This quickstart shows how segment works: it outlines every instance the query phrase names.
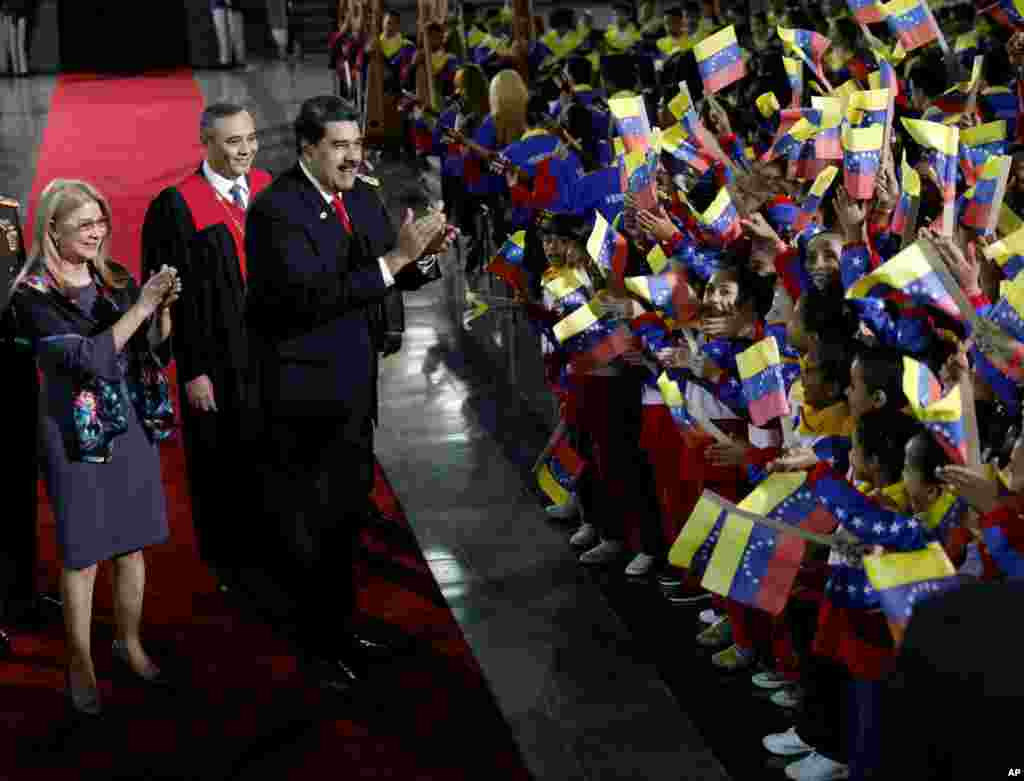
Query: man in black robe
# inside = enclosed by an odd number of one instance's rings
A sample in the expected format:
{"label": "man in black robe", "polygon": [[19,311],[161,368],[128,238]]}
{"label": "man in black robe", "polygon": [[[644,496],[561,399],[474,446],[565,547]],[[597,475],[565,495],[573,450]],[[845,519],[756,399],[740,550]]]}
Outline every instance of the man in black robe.
{"label": "man in black robe", "polygon": [[142,240],[144,274],[153,274],[165,264],[176,268],[190,295],[179,300],[172,311],[175,329],[173,344],[182,410],[183,435],[194,522],[200,555],[224,583],[236,565],[240,524],[247,522],[245,505],[239,502],[252,480],[244,461],[244,443],[255,435],[255,369],[249,357],[244,315],[246,276],[244,225],[249,202],[272,181],[269,173],[252,167],[259,144],[252,116],[241,106],[220,102],[205,108],[200,121],[200,137],[207,154],[199,169],[181,182],[162,191],[151,204],[145,217]]}

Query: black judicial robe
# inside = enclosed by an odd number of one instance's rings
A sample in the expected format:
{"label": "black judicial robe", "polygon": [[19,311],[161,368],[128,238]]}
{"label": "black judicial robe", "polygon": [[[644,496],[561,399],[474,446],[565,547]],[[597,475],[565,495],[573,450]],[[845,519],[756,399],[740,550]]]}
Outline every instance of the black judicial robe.
{"label": "black judicial robe", "polygon": [[[248,337],[245,325],[244,212],[218,201],[215,193],[200,170],[180,184],[161,191],[147,210],[142,233],[142,263],[144,278],[154,274],[165,264],[178,268],[184,291],[172,310],[174,333],[172,341],[177,374],[187,469],[191,491],[193,516],[201,557],[211,565],[226,567],[236,544],[233,527],[248,514],[238,505],[239,488],[249,478],[243,448],[259,437],[256,370],[248,349]],[[186,383],[205,374],[212,382],[217,412],[200,412],[188,405]],[[254,169],[249,176],[250,202],[270,181],[270,174]]]}

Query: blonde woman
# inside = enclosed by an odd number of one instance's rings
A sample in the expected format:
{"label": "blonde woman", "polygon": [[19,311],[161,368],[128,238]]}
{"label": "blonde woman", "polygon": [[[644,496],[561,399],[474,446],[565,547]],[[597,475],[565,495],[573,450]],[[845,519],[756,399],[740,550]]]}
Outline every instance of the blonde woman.
{"label": "blonde woman", "polygon": [[493,77],[490,86],[489,98],[495,129],[497,148],[502,149],[519,139],[527,129],[527,107],[529,96],[527,87],[518,71],[507,69],[501,71]]}
{"label": "blonde woman", "polygon": [[165,348],[171,332],[170,307],[181,291],[175,270],[165,267],[140,289],[128,271],[108,258],[111,229],[109,205],[100,193],[85,181],[55,180],[40,194],[33,231],[33,253],[13,283],[11,304],[23,335],[32,340],[43,376],[39,427],[46,485],[56,520],[62,568],[60,579],[68,648],[67,686],[71,704],[79,712],[98,716],[101,707],[90,643],[93,591],[98,562],[112,560],[116,633],[114,655],[145,682],[162,682],[160,670],[143,649],[139,632],[145,580],[144,547],[167,540],[168,528],[156,440],[162,437],[160,423],[148,402],[153,388],[141,376],[155,349]]}

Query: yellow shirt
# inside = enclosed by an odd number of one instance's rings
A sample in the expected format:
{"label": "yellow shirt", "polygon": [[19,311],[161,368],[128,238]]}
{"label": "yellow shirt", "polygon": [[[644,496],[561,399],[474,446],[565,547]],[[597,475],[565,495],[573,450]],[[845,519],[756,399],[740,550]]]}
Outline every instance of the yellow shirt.
{"label": "yellow shirt", "polygon": [[385,58],[389,59],[399,52],[403,46],[407,43],[407,40],[400,34],[391,38],[385,38],[383,32],[380,37],[380,46]]}
{"label": "yellow shirt", "polygon": [[467,36],[467,44],[470,49],[477,48],[488,34],[486,33],[478,27],[474,26],[470,30]]}
{"label": "yellow shirt", "polygon": [[664,56],[669,57],[677,53],[689,51],[693,46],[690,36],[684,33],[683,35],[676,37],[667,35],[657,40],[657,48]]}
{"label": "yellow shirt", "polygon": [[581,44],[584,39],[584,34],[578,29],[568,31],[564,36],[560,36],[556,30],[551,30],[543,36],[541,40],[552,52],[556,58],[563,58],[567,57],[575,51]]}
{"label": "yellow shirt", "polygon": [[615,53],[622,53],[627,51],[631,48],[640,40],[641,36],[640,32],[634,24],[630,23],[625,29],[621,28],[617,25],[612,25],[606,30],[605,37],[605,41],[610,50]]}

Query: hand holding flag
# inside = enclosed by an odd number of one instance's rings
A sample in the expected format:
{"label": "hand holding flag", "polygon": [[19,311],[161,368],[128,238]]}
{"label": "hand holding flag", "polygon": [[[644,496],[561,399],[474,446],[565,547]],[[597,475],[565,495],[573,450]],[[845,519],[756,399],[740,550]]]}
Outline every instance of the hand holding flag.
{"label": "hand holding flag", "polygon": [[706,93],[713,94],[720,91],[746,76],[746,68],[734,29],[731,25],[709,36],[696,45],[693,50]]}

